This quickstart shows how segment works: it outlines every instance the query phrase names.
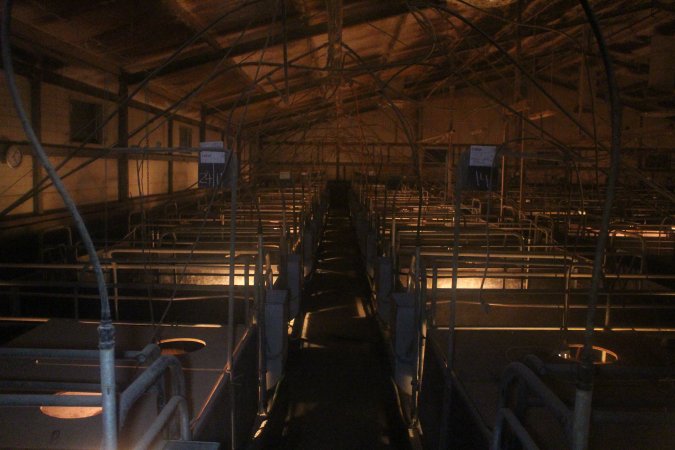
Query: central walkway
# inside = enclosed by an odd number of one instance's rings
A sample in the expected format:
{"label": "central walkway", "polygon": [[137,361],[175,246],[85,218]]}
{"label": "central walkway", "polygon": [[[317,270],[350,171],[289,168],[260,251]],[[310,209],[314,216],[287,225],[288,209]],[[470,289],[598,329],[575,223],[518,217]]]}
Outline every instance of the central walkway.
{"label": "central walkway", "polygon": [[300,341],[289,352],[285,392],[287,399],[286,417],[280,436],[268,443],[268,448],[303,449],[351,449],[408,448],[405,430],[398,416],[394,391],[390,381],[387,357],[374,319],[367,314],[368,286],[359,256],[356,238],[346,209],[330,209],[324,238],[319,250],[316,272],[305,288],[304,319]]}

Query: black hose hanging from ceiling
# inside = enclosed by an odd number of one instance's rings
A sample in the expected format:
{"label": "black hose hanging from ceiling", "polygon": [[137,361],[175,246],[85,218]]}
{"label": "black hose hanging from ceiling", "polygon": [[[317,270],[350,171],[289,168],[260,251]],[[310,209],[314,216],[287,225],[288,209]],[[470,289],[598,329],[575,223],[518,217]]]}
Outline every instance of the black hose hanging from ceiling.
{"label": "black hose hanging from ceiling", "polygon": [[[409,124],[404,115],[387,92],[388,84],[384,82],[372,69],[368,74],[378,85],[381,95],[387,102],[400,124],[401,128],[405,135],[411,149],[411,158],[417,183],[418,201],[418,205],[416,231],[416,246],[420,246],[421,238],[422,210],[424,205],[423,196],[423,184],[420,164],[421,160],[419,150],[419,145],[414,137]],[[346,43],[342,42],[342,46],[359,62],[366,66],[365,62],[359,54]]]}
{"label": "black hose hanging from ceiling", "polygon": [[109,321],[111,317],[106,285],[103,275],[99,259],[89,232],[78,210],[76,205],[47,156],[45,151],[36,135],[24,109],[16,83],[11,54],[10,35],[10,29],[12,0],[5,0],[3,8],[2,33],[1,35],[2,57],[7,86],[18,116],[25,132],[37,157],[47,173],[63,200],[74,221],[83,241],[96,277],[101,301],[101,321]]}
{"label": "black hose hanging from ceiling", "polygon": [[481,27],[463,15],[446,6],[435,4],[429,6],[437,10],[457,19],[476,32],[486,40],[515,67],[531,82],[534,87],[542,93],[557,109],[583,132],[588,137],[595,140],[594,134],[589,130],[578,120],[551,94],[546,90],[532,73],[531,73],[519,62],[501,45],[496,40],[493,36]]}
{"label": "black hose hanging from ceiling", "polygon": [[[137,94],[156,76],[174,62],[180,53],[193,44],[211,29],[230,15],[252,5],[260,2],[263,0],[252,0],[237,6],[215,19],[182,44],[161,64],[148,73],[129,94],[119,100],[114,110],[103,119],[101,123],[96,126],[94,130],[85,137],[85,141],[67,155],[55,168],[57,172],[76,156],[78,152],[82,150],[93,136],[104,128],[119,112],[122,107],[128,106],[132,99]],[[37,185],[31,188],[25,193],[0,212],[0,218],[8,214],[36,193],[42,192],[50,186],[44,184],[50,178],[47,176],[40,180]],[[192,96],[194,89],[167,108],[164,112],[145,122],[143,126],[138,128],[128,136],[131,137],[159,118],[166,116],[170,110],[175,109]],[[62,179],[102,157],[97,156],[92,158],[63,174]],[[233,47],[237,44],[237,39],[223,58],[226,58]],[[110,150],[104,153],[109,154]]]}
{"label": "black hose hanging from ceiling", "polygon": [[88,254],[96,279],[100,298],[101,320],[99,327],[99,339],[102,401],[103,409],[103,448],[112,449],[117,446],[114,352],[115,342],[108,298],[107,288],[98,256],[89,232],[78,210],[76,205],[56,171],[49,160],[29,120],[23,105],[17,86],[12,62],[10,36],[12,0],[5,0],[3,6],[2,26],[0,32],[2,60],[8,89],[20,121],[35,154],[62,198],[64,203],[71,215]]}
{"label": "black hose hanging from ceiling", "polygon": [[608,232],[612,207],[615,196],[616,184],[619,170],[620,156],[622,113],[619,91],[610,55],[596,16],[587,0],[580,0],[596,40],[602,58],[609,89],[609,93],[611,128],[611,141],[610,152],[611,162],[606,185],[606,194],[601,223],[596,244],[593,267],[593,273],[587,313],[584,348],[582,358],[584,364],[592,373],[592,343],[594,331],[594,320],[598,297],[598,292],[602,278],[602,266],[605,249],[608,237]]}

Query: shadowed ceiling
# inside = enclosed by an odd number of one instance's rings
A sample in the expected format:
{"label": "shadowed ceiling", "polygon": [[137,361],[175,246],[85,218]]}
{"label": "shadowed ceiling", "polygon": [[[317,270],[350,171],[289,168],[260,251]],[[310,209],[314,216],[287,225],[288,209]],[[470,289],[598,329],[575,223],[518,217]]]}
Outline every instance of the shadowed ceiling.
{"label": "shadowed ceiling", "polygon": [[[116,88],[116,80],[123,76],[131,88],[147,82],[147,93],[160,108],[178,101],[195,115],[205,111],[210,120],[269,135],[359,112],[375,110],[392,101],[418,102],[462,86],[481,86],[493,81],[515,82],[515,60],[536,79],[577,89],[583,57],[592,71],[600,73],[601,64],[583,12],[577,0],[368,1],[354,0],[146,0],[141,2],[130,0],[29,0],[16,2],[12,27],[17,58],[26,64],[99,87]],[[673,1],[635,0],[600,0],[591,2],[600,20],[614,60],[624,103],[644,113],[662,117],[675,116],[675,98],[671,76],[669,85],[652,61],[664,47],[660,42],[672,42],[675,26]],[[593,83],[599,97],[604,91],[604,81],[600,75]]]}

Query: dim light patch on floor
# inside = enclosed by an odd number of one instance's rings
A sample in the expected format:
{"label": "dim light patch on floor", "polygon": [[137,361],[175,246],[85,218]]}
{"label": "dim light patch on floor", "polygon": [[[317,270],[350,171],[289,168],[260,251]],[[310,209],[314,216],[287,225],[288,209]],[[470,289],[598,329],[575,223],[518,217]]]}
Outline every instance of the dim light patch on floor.
{"label": "dim light patch on floor", "polygon": [[323,269],[315,269],[315,273],[320,274],[344,275],[346,274],[348,277],[353,278],[356,276],[356,272],[352,270],[344,272],[342,271]]}
{"label": "dim light patch on floor", "polygon": [[339,292],[339,290],[337,289],[328,289],[330,290],[325,290],[317,291],[311,294],[310,296],[313,297],[319,297],[323,295],[335,293]]}
{"label": "dim light patch on floor", "polygon": [[363,299],[362,297],[358,297],[354,300],[356,300],[356,306],[359,318],[365,318],[366,314],[365,309],[363,303]]}
{"label": "dim light patch on floor", "polygon": [[200,339],[192,338],[172,338],[159,341],[158,344],[161,350],[161,355],[170,355],[177,356],[182,355],[200,350],[206,346],[206,342]]}
{"label": "dim light patch on floor", "polygon": [[305,416],[315,409],[318,405],[318,402],[298,402],[293,408],[291,413],[290,418],[296,418]]}
{"label": "dim light patch on floor", "polygon": [[307,341],[307,332],[311,315],[311,313],[307,312],[304,318],[301,335],[301,339],[304,341]]}
{"label": "dim light patch on floor", "polygon": [[[472,331],[557,331],[557,332],[561,331],[561,327],[497,327],[465,326],[457,326],[455,330]],[[600,332],[604,331],[625,332],[655,332],[659,333],[666,332],[675,332],[675,328],[650,328],[638,327],[634,328],[626,327],[619,327],[606,329],[602,327],[595,327],[594,331]],[[585,328],[581,327],[569,327],[566,331],[585,331]],[[449,330],[449,326],[438,326],[434,329],[446,331]]]}
{"label": "dim light patch on floor", "polygon": [[[592,355],[593,364],[612,364],[619,360],[617,353],[602,347],[596,346],[592,346]],[[558,353],[557,356],[563,359],[573,360],[578,361],[582,361],[582,354],[584,346],[583,344],[569,344],[566,349]]]}
{"label": "dim light patch on floor", "polygon": [[[171,323],[169,324],[165,323],[160,324],[154,324],[153,326],[165,327],[176,328],[222,328],[222,325],[218,324],[191,324]],[[114,325],[132,326],[136,326],[141,327],[147,326],[147,323],[135,322],[115,321]],[[93,324],[98,325],[101,321],[81,320],[80,323],[89,324]]]}
{"label": "dim light patch on floor", "polygon": [[[44,414],[51,417],[61,419],[81,419],[95,416],[102,413],[102,408],[94,406],[41,406],[40,411]],[[100,393],[88,392],[65,391],[56,393],[57,396],[100,396]]]}
{"label": "dim light patch on floor", "polygon": [[261,423],[259,427],[256,431],[253,438],[254,440],[259,438],[262,433],[263,433],[268,421],[267,419],[264,419]]}

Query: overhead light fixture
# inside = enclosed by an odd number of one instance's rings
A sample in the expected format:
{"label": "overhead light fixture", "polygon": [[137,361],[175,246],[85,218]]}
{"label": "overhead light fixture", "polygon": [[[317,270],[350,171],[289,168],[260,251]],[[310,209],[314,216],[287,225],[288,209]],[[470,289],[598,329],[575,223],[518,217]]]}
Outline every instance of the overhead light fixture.
{"label": "overhead light fixture", "polygon": [[388,100],[384,99],[380,101],[380,107],[384,109],[390,109],[395,106],[397,109],[402,110],[414,104],[415,103],[405,99],[398,99]]}
{"label": "overhead light fixture", "polygon": [[642,116],[648,118],[654,118],[658,119],[660,118],[667,119],[675,116],[675,110],[662,110],[660,111],[646,111],[641,113]]}
{"label": "overhead light fixture", "polygon": [[510,4],[515,3],[516,0],[465,0],[461,1],[455,0],[448,0],[448,3],[454,3],[467,4],[481,8],[496,8],[505,6]]}
{"label": "overhead light fixture", "polygon": [[547,118],[556,115],[556,111],[546,109],[548,110],[538,111],[540,112],[531,113],[528,117],[529,120],[539,120]]}

